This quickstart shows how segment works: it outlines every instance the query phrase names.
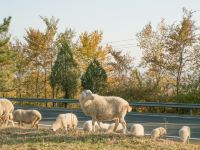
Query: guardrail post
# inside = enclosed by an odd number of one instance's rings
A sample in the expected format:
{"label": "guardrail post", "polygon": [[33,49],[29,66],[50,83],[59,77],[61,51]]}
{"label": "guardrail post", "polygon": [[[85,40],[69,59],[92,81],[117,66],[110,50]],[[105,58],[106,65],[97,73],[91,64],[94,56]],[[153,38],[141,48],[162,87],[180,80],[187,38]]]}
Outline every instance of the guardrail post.
{"label": "guardrail post", "polygon": [[191,108],[190,111],[190,115],[193,115],[193,112]]}
{"label": "guardrail post", "polygon": [[67,108],[67,103],[64,103],[64,107]]}
{"label": "guardrail post", "polygon": [[21,98],[20,101],[20,105],[23,106],[23,102]]}

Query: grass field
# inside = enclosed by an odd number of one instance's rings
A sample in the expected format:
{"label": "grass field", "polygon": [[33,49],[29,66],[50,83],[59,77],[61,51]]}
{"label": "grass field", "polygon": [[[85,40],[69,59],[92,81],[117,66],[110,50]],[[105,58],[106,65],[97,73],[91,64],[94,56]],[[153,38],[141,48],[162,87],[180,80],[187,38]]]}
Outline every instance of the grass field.
{"label": "grass field", "polygon": [[109,150],[117,149],[122,150],[126,149],[143,150],[143,149],[148,150],[160,150],[158,149],[167,150],[183,150],[181,149],[188,150],[200,150],[200,144],[189,144],[184,145],[178,142],[166,140],[156,141],[151,140],[149,137],[137,138],[129,135],[115,134],[111,134],[89,133],[85,133],[81,131],[71,131],[67,133],[63,131],[59,131],[55,133],[47,129],[30,129],[8,128],[0,128],[0,149],[4,150],[8,150],[12,149],[15,150],[17,149],[22,150],[26,149],[35,150],[57,150],[61,149],[74,150],[80,149],[91,150],[95,149],[98,150],[102,149]]}

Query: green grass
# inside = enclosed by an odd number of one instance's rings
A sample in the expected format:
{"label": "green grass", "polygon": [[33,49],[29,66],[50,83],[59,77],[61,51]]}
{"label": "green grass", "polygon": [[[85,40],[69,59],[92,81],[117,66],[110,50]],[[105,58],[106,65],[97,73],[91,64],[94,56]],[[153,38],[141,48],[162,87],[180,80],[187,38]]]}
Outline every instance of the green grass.
{"label": "green grass", "polygon": [[25,150],[23,149],[38,150],[60,150],[58,149],[66,150],[64,149],[71,150],[81,149],[92,150],[98,150],[102,149],[109,150],[117,149],[122,150],[126,149],[143,150],[143,149],[148,150],[160,150],[158,149],[167,150],[180,150],[184,149],[184,150],[188,149],[189,150],[193,149],[200,150],[200,144],[189,144],[184,145],[178,142],[166,140],[156,141],[151,140],[149,137],[137,138],[129,135],[115,134],[111,134],[89,133],[85,133],[81,131],[71,131],[67,133],[63,131],[59,131],[55,133],[47,129],[30,129],[8,128],[0,128],[0,149],[5,150],[13,149],[14,150],[18,149]]}

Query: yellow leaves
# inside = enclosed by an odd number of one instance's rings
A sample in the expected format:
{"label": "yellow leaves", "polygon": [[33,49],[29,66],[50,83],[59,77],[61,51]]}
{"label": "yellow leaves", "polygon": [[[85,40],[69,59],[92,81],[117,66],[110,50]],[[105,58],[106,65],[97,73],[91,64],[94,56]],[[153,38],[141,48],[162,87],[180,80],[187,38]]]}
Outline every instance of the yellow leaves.
{"label": "yellow leaves", "polygon": [[97,31],[93,31],[95,32],[89,33],[85,32],[81,34],[79,38],[80,40],[79,47],[78,45],[76,56],[79,60],[80,65],[85,69],[91,60],[95,58],[98,59],[99,62],[102,63],[105,61],[107,53],[107,48],[105,47],[100,46],[100,44],[102,40],[102,32]]}

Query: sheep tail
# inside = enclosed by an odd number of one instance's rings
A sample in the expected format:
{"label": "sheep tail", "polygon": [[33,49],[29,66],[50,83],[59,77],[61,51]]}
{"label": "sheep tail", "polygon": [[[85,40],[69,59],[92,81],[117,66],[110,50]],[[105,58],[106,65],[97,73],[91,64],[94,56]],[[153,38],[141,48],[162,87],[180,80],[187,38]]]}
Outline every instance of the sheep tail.
{"label": "sheep tail", "polygon": [[131,108],[128,104],[127,108],[127,112],[131,112],[132,110],[132,106]]}

